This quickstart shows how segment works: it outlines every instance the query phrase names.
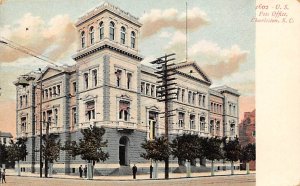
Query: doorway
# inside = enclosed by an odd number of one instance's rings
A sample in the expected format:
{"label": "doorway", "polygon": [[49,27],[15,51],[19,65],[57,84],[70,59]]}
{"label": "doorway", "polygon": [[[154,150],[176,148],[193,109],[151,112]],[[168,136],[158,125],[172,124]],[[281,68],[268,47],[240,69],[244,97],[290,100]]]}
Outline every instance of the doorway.
{"label": "doorway", "polygon": [[128,137],[124,136],[120,138],[119,143],[119,162],[121,166],[128,166],[129,164],[128,155],[128,151],[129,141]]}

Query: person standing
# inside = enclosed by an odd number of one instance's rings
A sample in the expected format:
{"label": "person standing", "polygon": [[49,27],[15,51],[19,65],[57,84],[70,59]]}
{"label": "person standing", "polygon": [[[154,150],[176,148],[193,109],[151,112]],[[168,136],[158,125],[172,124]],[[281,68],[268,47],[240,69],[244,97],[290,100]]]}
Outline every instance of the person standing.
{"label": "person standing", "polygon": [[82,178],[83,168],[82,170],[82,165],[80,165],[79,170],[80,178]]}
{"label": "person standing", "polygon": [[87,165],[85,165],[84,170],[84,177],[87,178]]}
{"label": "person standing", "polygon": [[5,173],[5,169],[3,169],[2,176],[2,184],[4,180],[5,184],[6,182]]}
{"label": "person standing", "polygon": [[150,166],[150,178],[152,178],[153,168],[152,163]]}
{"label": "person standing", "polygon": [[135,164],[134,165],[132,169],[133,173],[133,179],[136,179],[137,168]]}

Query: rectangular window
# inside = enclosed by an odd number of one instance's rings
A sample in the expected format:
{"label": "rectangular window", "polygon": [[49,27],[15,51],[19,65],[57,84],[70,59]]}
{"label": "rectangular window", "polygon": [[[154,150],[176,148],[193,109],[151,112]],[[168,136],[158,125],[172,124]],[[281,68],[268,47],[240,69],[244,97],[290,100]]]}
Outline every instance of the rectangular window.
{"label": "rectangular window", "polygon": [[190,115],[190,129],[195,129],[195,115]]}
{"label": "rectangular window", "polygon": [[150,84],[147,83],[146,86],[146,95],[150,95],[150,91],[149,90]]}
{"label": "rectangular window", "polygon": [[28,98],[26,94],[25,97],[25,105],[28,106]]}
{"label": "rectangular window", "polygon": [[120,120],[129,121],[130,109],[130,102],[121,100],[120,102],[119,100],[119,118]]}
{"label": "rectangular window", "polygon": [[27,121],[26,123],[26,117],[22,117],[21,120],[21,131],[22,133],[26,132],[26,125]]}
{"label": "rectangular window", "polygon": [[20,107],[24,106],[23,105],[23,100],[21,99],[23,99],[21,95],[20,97]]}
{"label": "rectangular window", "polygon": [[127,73],[127,89],[130,89],[131,88],[131,84],[132,74],[131,73]]}
{"label": "rectangular window", "polygon": [[205,117],[200,117],[200,131],[204,131],[205,129]]}
{"label": "rectangular window", "polygon": [[190,90],[188,93],[188,103],[191,104],[192,94]]}
{"label": "rectangular window", "polygon": [[60,95],[60,85],[57,85],[57,94]]}
{"label": "rectangular window", "polygon": [[96,86],[97,86],[97,70],[93,70],[92,72],[93,78],[93,85]]}
{"label": "rectangular window", "polygon": [[154,93],[155,87],[154,85],[151,85],[151,90],[150,95],[153,97],[155,97]]}
{"label": "rectangular window", "polygon": [[91,119],[95,119],[95,102],[93,101],[88,101],[90,102],[86,102],[86,113],[85,111],[86,115],[86,118],[89,122]]}
{"label": "rectangular window", "polygon": [[141,91],[140,89],[142,95],[143,94],[144,94],[145,83],[143,82],[141,82]]}
{"label": "rectangular window", "polygon": [[76,107],[75,107],[73,108],[72,109],[72,125],[75,126],[77,122],[76,115]]}
{"label": "rectangular window", "polygon": [[184,102],[185,100],[184,101],[185,94],[185,90],[183,88],[181,96],[181,101]]}
{"label": "rectangular window", "polygon": [[88,89],[88,73],[84,73],[84,85],[85,89]]}
{"label": "rectangular window", "polygon": [[205,97],[207,96],[203,95],[202,104],[202,105],[205,109]]}
{"label": "rectangular window", "polygon": [[122,71],[120,70],[118,70],[115,72],[116,76],[116,86],[119,87],[121,86],[121,77]]}
{"label": "rectangular window", "polygon": [[72,83],[73,89],[73,90],[74,96],[77,91],[76,82],[74,82]]}
{"label": "rectangular window", "polygon": [[216,121],[216,135],[219,136],[220,136],[220,121]]}
{"label": "rectangular window", "polygon": [[193,93],[192,98],[192,104],[195,104],[196,94],[197,93]]}
{"label": "rectangular window", "polygon": [[179,112],[178,115],[178,124],[179,128],[183,128],[184,126],[184,113],[183,112]]}
{"label": "rectangular window", "polygon": [[158,118],[157,120],[158,113],[153,111],[149,111],[149,119],[148,117],[149,123],[149,140],[151,140],[155,139],[156,133],[156,129],[157,125],[156,127],[157,122]]}
{"label": "rectangular window", "polygon": [[51,99],[52,97],[53,94],[52,93],[52,88],[49,88],[49,95]]}

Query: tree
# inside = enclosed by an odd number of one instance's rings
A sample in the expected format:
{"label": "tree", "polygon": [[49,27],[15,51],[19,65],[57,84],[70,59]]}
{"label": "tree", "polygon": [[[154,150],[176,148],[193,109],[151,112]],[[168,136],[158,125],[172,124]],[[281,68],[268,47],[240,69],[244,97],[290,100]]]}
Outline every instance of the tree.
{"label": "tree", "polygon": [[166,163],[171,154],[171,149],[168,140],[165,136],[161,136],[163,137],[157,137],[153,140],[145,140],[145,142],[141,144],[141,147],[147,151],[144,153],[142,153],[139,155],[145,159],[150,160],[150,159],[155,161],[154,174],[154,178],[157,178],[157,172],[158,174],[157,167],[157,161],[163,161]]}
{"label": "tree", "polygon": [[170,145],[168,145],[168,143],[167,139],[164,136],[156,138],[153,140],[145,140],[145,142],[141,144],[141,147],[147,151],[145,153],[141,153],[140,156],[147,160],[151,159],[155,161],[164,161],[169,158],[169,157],[171,153]]}
{"label": "tree", "polygon": [[16,142],[15,143],[12,139],[10,142],[10,144],[11,145],[7,146],[7,152],[8,160],[13,161],[13,162],[17,161],[18,176],[20,176],[21,175],[20,170],[20,160],[24,160],[26,157],[28,153],[26,147],[27,138],[18,138]]}
{"label": "tree", "polygon": [[60,140],[56,140],[58,139],[58,136],[54,134],[50,134],[47,140],[44,135],[43,138],[44,143],[42,147],[42,154],[43,158],[48,160],[51,164],[59,158],[60,148],[61,150]]}
{"label": "tree", "polygon": [[92,175],[89,174],[90,171],[94,172],[93,171],[90,163],[93,163],[101,161],[105,161],[109,158],[109,154],[108,153],[103,151],[103,147],[107,147],[107,140],[103,142],[103,135],[105,134],[105,130],[102,126],[101,128],[95,126],[91,126],[88,128],[80,130],[83,135],[83,139],[80,139],[78,144],[76,141],[68,142],[63,149],[68,151],[73,157],[74,157],[80,154],[82,159],[88,161],[88,178],[92,178]]}
{"label": "tree", "polygon": [[0,141],[0,166],[2,164],[6,164],[8,160],[7,148],[5,144],[2,144]]}
{"label": "tree", "polygon": [[247,174],[249,174],[249,162],[252,161],[256,160],[256,148],[255,144],[252,144],[250,143],[246,145],[247,146],[242,147],[239,159],[241,160],[239,161],[246,163]]}
{"label": "tree", "polygon": [[203,141],[202,145],[204,152],[204,157],[205,155],[206,159],[211,160],[211,176],[214,176],[214,162],[215,160],[219,160],[223,158],[223,156],[221,148],[222,140],[216,137],[214,138],[204,138]]}
{"label": "tree", "polygon": [[174,139],[170,145],[172,149],[171,152],[174,157],[174,158],[178,158],[180,160],[187,160],[193,164],[194,164],[194,160],[199,157],[200,148],[201,148],[199,144],[199,139],[198,135],[186,134],[181,135],[183,136],[178,136]]}
{"label": "tree", "polygon": [[233,176],[234,172],[234,166],[233,162],[239,160],[241,150],[241,146],[237,137],[233,140],[227,140],[226,136],[224,139],[223,137],[223,142],[224,158],[229,161],[231,162],[231,173]]}

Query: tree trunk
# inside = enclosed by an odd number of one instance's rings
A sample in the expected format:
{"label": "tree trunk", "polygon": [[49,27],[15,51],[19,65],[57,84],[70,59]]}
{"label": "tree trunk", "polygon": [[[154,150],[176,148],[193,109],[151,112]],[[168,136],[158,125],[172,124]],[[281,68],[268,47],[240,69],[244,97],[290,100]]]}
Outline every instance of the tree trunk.
{"label": "tree trunk", "polygon": [[249,167],[249,162],[246,162],[246,174],[250,174]]}
{"label": "tree trunk", "polygon": [[188,178],[191,177],[191,163],[192,162],[188,161],[186,163],[186,174]]}
{"label": "tree trunk", "polygon": [[17,176],[21,176],[20,166],[20,162],[18,160],[17,162]]}
{"label": "tree trunk", "polygon": [[154,163],[154,177],[152,178],[157,179],[158,177],[158,163],[156,160]]}
{"label": "tree trunk", "polygon": [[211,176],[214,176],[214,161],[211,161]]}
{"label": "tree trunk", "polygon": [[92,162],[91,164],[89,160],[89,163],[87,165],[87,179],[89,180],[93,179],[92,174]]}
{"label": "tree trunk", "polygon": [[52,177],[53,169],[53,163],[51,162],[49,162],[49,170],[48,177]]}
{"label": "tree trunk", "polygon": [[234,163],[235,162],[231,161],[231,175],[234,175]]}

